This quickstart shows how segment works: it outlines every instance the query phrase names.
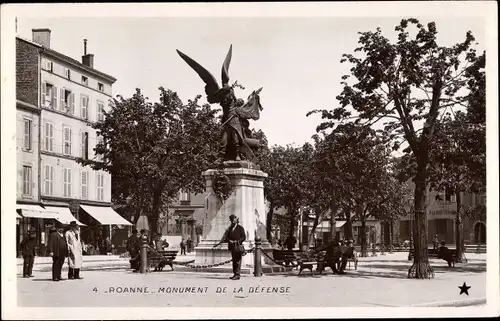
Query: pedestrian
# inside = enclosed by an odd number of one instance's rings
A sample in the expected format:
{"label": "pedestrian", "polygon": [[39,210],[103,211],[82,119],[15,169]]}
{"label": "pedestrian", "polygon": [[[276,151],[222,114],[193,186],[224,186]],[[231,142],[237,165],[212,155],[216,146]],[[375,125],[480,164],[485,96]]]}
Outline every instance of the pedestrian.
{"label": "pedestrian", "polygon": [[347,263],[349,259],[353,259],[355,255],[354,250],[354,246],[352,242],[348,241],[345,242],[345,246],[343,249],[342,254],[342,258],[339,270],[342,273],[344,273]]}
{"label": "pedestrian", "polygon": [[131,269],[135,270],[139,269],[136,266],[138,263],[136,259],[139,250],[135,243],[139,243],[138,233],[137,229],[134,228],[132,231],[132,235],[128,238],[127,243],[127,250],[129,253],[131,260],[130,259]]}
{"label": "pedestrian", "polygon": [[69,230],[65,233],[66,242],[68,246],[68,267],[69,265],[68,274],[68,279],[83,279],[80,275],[80,271],[82,264],[83,258],[82,253],[82,249],[81,238],[78,226],[76,221],[71,221],[69,225]]}
{"label": "pedestrian", "polygon": [[111,240],[109,236],[107,236],[105,240],[105,243],[106,255],[112,255],[112,248],[113,248]]}
{"label": "pedestrian", "polygon": [[23,277],[26,278],[33,277],[33,272],[34,258],[36,255],[36,231],[34,228],[30,228],[27,237],[21,242],[20,247],[23,258]]}
{"label": "pedestrian", "polygon": [[62,269],[65,259],[68,255],[68,248],[63,232],[63,227],[60,223],[56,223],[56,227],[52,229],[49,242],[49,255],[51,256],[53,261],[52,266],[52,281],[58,281],[62,280],[61,273]]}
{"label": "pedestrian", "polygon": [[246,234],[244,229],[239,223],[239,218],[232,213],[229,218],[231,224],[225,232],[220,242],[213,246],[215,247],[222,243],[228,242],[228,248],[231,253],[232,260],[233,266],[233,276],[229,279],[235,280],[239,280],[240,276],[242,256],[245,255],[245,251],[243,243],[246,239]]}
{"label": "pedestrian", "polygon": [[181,251],[181,255],[186,255],[186,244],[184,240],[184,238],[182,238],[180,244]]}
{"label": "pedestrian", "polygon": [[439,245],[439,238],[437,234],[436,234],[433,240],[433,248],[434,250],[438,249]]}
{"label": "pedestrian", "polygon": [[155,245],[156,252],[157,251],[163,251],[163,247],[162,243],[161,236],[159,233],[156,238]]}
{"label": "pedestrian", "polygon": [[193,243],[190,237],[189,236],[186,242],[187,248],[187,252],[190,253],[191,253],[192,249]]}
{"label": "pedestrian", "polygon": [[297,241],[298,240],[294,237],[296,236],[290,235],[292,236],[288,236],[285,242],[287,249],[291,251],[294,248]]}

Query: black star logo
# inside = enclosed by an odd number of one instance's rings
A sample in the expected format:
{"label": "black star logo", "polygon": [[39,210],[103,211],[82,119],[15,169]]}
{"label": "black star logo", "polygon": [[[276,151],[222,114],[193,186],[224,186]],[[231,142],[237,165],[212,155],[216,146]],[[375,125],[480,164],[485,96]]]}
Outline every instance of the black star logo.
{"label": "black star logo", "polygon": [[460,295],[464,293],[468,295],[469,295],[468,290],[469,288],[470,290],[471,286],[467,286],[465,282],[464,282],[462,286],[458,286],[458,287],[461,291],[460,290]]}

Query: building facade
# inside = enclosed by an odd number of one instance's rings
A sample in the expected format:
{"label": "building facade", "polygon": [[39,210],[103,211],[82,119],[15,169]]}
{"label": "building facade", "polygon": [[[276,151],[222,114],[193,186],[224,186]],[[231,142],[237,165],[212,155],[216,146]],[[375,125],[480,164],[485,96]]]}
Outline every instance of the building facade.
{"label": "building facade", "polygon": [[[80,62],[50,48],[51,31],[47,29],[34,29],[32,41],[16,38],[17,66],[18,154],[18,203],[23,205],[18,207],[18,212],[23,216],[20,237],[26,228],[32,226],[36,228],[40,246],[40,253],[43,255],[50,227],[55,219],[67,224],[69,220],[78,220],[82,226],[82,239],[89,243],[96,243],[98,238],[105,238],[107,229],[108,236],[112,238],[111,225],[120,223],[129,224],[111,209],[111,175],[103,171],[95,171],[88,167],[84,167],[77,162],[78,158],[100,161],[93,150],[101,139],[91,125],[96,122],[104,120],[104,111],[108,108],[109,100],[112,96],[112,85],[117,79],[94,69],[93,64],[94,55],[86,53],[86,39],[84,45],[84,54]],[[31,135],[33,142],[31,149],[26,139]],[[107,226],[104,232],[95,226]],[[31,195],[24,193],[30,189]]]}

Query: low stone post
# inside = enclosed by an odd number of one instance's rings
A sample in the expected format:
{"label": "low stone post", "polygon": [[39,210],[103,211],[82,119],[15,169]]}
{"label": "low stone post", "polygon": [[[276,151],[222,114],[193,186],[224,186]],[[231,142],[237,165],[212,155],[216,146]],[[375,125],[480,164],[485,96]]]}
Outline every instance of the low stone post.
{"label": "low stone post", "polygon": [[257,277],[261,277],[262,275],[261,256],[261,238],[257,236],[255,238],[254,258],[254,276]]}
{"label": "low stone post", "polygon": [[148,263],[147,255],[148,243],[147,236],[145,235],[141,237],[141,262],[140,273],[144,274],[147,270],[147,261]]}

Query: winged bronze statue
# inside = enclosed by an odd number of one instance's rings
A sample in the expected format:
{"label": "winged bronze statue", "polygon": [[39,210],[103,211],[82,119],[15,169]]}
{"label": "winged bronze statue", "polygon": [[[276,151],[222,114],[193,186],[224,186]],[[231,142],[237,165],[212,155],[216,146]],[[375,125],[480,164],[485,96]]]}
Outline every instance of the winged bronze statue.
{"label": "winged bronze statue", "polygon": [[214,76],[206,69],[190,57],[178,50],[176,51],[180,56],[200,77],[204,81],[207,100],[210,104],[220,104],[223,110],[222,125],[223,129],[222,136],[222,143],[224,151],[223,159],[237,161],[244,159],[251,161],[255,161],[254,152],[260,145],[259,140],[251,138],[251,131],[249,128],[249,119],[256,120],[260,119],[260,111],[263,109],[260,103],[260,99],[259,94],[262,88],[252,92],[248,98],[246,103],[241,99],[237,99],[234,93],[234,86],[229,86],[229,70],[232,54],[232,45],[231,45],[222,66],[221,76],[222,80],[222,87],[219,86]]}

